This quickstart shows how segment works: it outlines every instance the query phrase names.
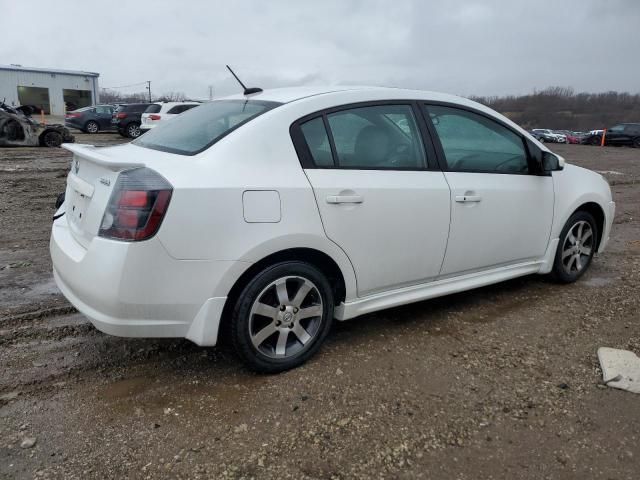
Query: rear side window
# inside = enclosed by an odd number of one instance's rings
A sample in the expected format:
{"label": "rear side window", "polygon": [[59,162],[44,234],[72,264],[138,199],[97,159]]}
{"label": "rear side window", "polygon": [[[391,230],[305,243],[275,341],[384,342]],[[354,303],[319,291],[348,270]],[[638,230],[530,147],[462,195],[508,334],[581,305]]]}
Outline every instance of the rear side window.
{"label": "rear side window", "polygon": [[324,124],[322,117],[318,117],[302,124],[301,129],[313,160],[314,164],[319,167],[329,167],[334,166],[330,143]]}
{"label": "rear side window", "polygon": [[[325,115],[330,132],[325,132],[323,116],[304,123],[300,127],[316,167],[334,167],[346,169],[421,169],[426,167],[426,157],[412,107],[408,105],[377,105],[342,110]],[[335,158],[331,157],[331,140],[333,142]]]}
{"label": "rear side window", "polygon": [[161,108],[161,105],[159,104],[151,104],[153,105],[149,105],[145,110],[144,113],[156,113],[160,112]]}
{"label": "rear side window", "polygon": [[194,155],[206,149],[232,131],[260,115],[281,104],[274,102],[251,100],[222,100],[211,102],[191,110],[177,117],[170,122],[162,123],[132,143],[139,146],[162,151],[184,155]]}
{"label": "rear side window", "polygon": [[194,107],[198,106],[199,105],[188,104],[186,105],[177,105],[171,108],[167,113],[170,114],[179,114],[184,112]]}
{"label": "rear side window", "polygon": [[456,108],[440,106],[427,106],[428,113],[434,125],[443,149],[448,171],[470,171],[492,173],[528,173],[529,169],[526,152],[522,138],[506,127],[479,114]]}

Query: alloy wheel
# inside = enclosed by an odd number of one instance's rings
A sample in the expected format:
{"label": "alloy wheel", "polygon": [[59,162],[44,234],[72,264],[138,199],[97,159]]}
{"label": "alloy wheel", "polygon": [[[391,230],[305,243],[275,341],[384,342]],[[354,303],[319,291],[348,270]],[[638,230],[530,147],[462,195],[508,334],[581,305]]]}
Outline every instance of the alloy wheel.
{"label": "alloy wheel", "polygon": [[563,243],[562,257],[561,259],[564,270],[569,274],[580,272],[586,267],[593,252],[594,244],[594,237],[591,225],[587,221],[581,220],[573,225],[568,231]]}
{"label": "alloy wheel", "polygon": [[320,332],[323,319],[323,303],[321,294],[316,285],[308,279],[298,276],[288,276],[279,278],[268,285],[256,298],[251,308],[249,323],[249,331],[252,344],[256,350],[268,357],[276,359],[288,358],[299,354],[310,346],[314,338]]}
{"label": "alloy wheel", "polygon": [[132,138],[136,138],[140,136],[141,132],[139,126],[135,124],[132,124],[127,127],[127,131],[128,135]]}
{"label": "alloy wheel", "polygon": [[86,124],[86,129],[88,133],[97,133],[98,131],[98,124],[95,122],[90,122]]}

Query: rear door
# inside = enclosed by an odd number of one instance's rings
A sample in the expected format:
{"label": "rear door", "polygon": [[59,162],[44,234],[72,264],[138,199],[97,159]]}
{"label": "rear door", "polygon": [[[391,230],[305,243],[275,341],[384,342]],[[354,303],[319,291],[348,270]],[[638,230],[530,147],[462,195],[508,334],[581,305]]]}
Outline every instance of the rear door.
{"label": "rear door", "polygon": [[312,185],[326,235],[346,252],[356,272],[358,296],[364,296],[391,289],[427,282],[436,278],[439,273],[447,242],[450,202],[449,188],[442,172],[437,169],[432,144],[423,145],[421,134],[426,128],[413,103],[393,103],[358,105],[329,110],[306,118],[293,125],[292,133],[301,162]]}
{"label": "rear door", "polygon": [[429,120],[445,176],[451,189],[451,222],[449,239],[441,276],[453,276],[541,259],[546,252],[553,218],[554,194],[552,177],[533,174],[534,166],[522,136],[511,128],[479,112],[446,105],[425,105],[426,117]]}

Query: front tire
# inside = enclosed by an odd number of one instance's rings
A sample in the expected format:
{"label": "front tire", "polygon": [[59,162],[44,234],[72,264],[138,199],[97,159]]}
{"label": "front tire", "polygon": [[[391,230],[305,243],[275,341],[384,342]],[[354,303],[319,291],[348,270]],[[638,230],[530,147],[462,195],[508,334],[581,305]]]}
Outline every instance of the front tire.
{"label": "front tire", "polygon": [[49,131],[44,134],[41,141],[43,146],[52,148],[59,147],[63,142],[63,138],[61,134],[55,131]]}
{"label": "front tire", "polygon": [[310,264],[299,261],[287,261],[268,267],[256,275],[243,290],[236,301],[231,321],[231,337],[236,352],[248,367],[255,371],[265,373],[277,373],[299,366],[315,354],[326,337],[332,325],[334,305],[331,287],[323,273]]}
{"label": "front tire", "polygon": [[600,137],[592,137],[591,141],[591,145],[596,146],[600,146],[602,142],[602,138]]}
{"label": "front tire", "polygon": [[636,137],[635,139],[634,137],[632,144],[633,142],[633,147],[638,148],[640,148],[640,137]]}
{"label": "front tire", "polygon": [[597,247],[599,235],[595,219],[591,214],[585,211],[578,211],[571,216],[565,225],[561,233],[552,271],[553,278],[562,283],[572,283],[579,279],[588,269],[591,263]]}

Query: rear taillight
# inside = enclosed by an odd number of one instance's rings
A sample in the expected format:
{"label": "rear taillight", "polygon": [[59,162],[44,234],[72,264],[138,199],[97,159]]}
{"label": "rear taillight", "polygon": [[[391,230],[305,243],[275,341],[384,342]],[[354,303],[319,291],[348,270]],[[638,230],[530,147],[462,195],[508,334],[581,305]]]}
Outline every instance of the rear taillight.
{"label": "rear taillight", "polygon": [[117,113],[116,116],[117,119],[123,119],[127,117],[127,113],[121,112],[119,113]]}
{"label": "rear taillight", "polygon": [[119,176],[111,196],[103,218],[99,233],[100,237],[129,241],[136,241],[145,240],[151,237],[158,231],[169,205],[173,189],[169,182],[156,172],[146,167],[122,172]]}
{"label": "rear taillight", "polygon": [[65,117],[66,118],[70,119],[75,118],[80,118],[82,115],[78,113],[67,113]]}
{"label": "rear taillight", "polygon": [[149,117],[151,120],[159,120],[161,119],[161,115],[153,114],[149,115]]}

